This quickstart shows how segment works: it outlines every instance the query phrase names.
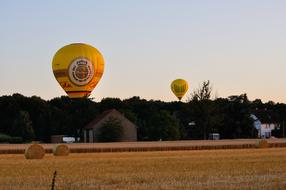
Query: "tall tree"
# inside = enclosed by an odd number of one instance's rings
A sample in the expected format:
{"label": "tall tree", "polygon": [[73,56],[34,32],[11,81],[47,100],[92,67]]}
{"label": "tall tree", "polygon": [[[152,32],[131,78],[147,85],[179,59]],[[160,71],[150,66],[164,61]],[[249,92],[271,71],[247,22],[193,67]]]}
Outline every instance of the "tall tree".
{"label": "tall tree", "polygon": [[12,125],[10,129],[10,134],[12,134],[16,136],[22,137],[25,141],[30,141],[34,139],[35,137],[34,131],[32,126],[32,122],[30,119],[29,113],[27,111],[23,111],[23,110],[19,112]]}
{"label": "tall tree", "polygon": [[116,142],[121,140],[123,132],[123,127],[121,123],[121,121],[116,118],[112,117],[109,117],[103,124],[99,129],[98,133],[96,137],[99,142]]}
{"label": "tall tree", "polygon": [[148,140],[178,140],[180,137],[180,128],[179,121],[174,117],[167,111],[163,110],[160,111],[155,113],[154,113],[147,122],[146,131],[146,133]]}
{"label": "tall tree", "polygon": [[191,126],[189,126],[193,128],[191,131],[195,133],[199,136],[193,136],[193,138],[200,138],[207,139],[207,137],[209,133],[214,131],[214,126],[217,125],[218,120],[216,118],[216,108],[211,100],[211,96],[212,88],[210,84],[210,83],[209,79],[208,81],[204,81],[191,95],[191,99],[189,102],[190,109],[190,113],[194,119],[193,121],[195,125]]}
{"label": "tall tree", "polygon": [[221,110],[225,115],[223,123],[223,126],[220,131],[221,135],[225,138],[247,138],[254,137],[256,136],[255,129],[253,126],[253,122],[250,117],[251,112],[250,109],[250,103],[248,99],[246,94],[244,94],[237,96],[238,95],[232,96],[231,96],[227,99],[225,104],[221,104]]}
{"label": "tall tree", "polygon": [[211,87],[210,82],[208,79],[207,81],[203,81],[203,83],[195,90],[194,91],[191,95],[191,102],[192,100],[201,101],[206,100],[210,100],[212,91],[212,85]]}

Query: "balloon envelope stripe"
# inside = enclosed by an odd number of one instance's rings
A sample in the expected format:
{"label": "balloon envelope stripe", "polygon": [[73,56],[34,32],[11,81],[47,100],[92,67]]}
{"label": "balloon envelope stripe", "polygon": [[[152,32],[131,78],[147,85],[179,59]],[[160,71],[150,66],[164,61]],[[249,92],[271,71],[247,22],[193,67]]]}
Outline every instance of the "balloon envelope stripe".
{"label": "balloon envelope stripe", "polygon": [[61,69],[63,70],[56,70],[52,72],[54,72],[54,76],[57,78],[62,77],[66,77],[67,75],[67,70],[65,69]]}

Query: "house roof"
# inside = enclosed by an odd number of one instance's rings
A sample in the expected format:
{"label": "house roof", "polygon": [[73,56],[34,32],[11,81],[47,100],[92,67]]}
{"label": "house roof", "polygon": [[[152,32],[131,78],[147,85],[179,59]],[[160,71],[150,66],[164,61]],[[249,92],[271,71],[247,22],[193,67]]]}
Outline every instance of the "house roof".
{"label": "house roof", "polygon": [[87,125],[84,127],[86,129],[93,128],[91,127],[97,124],[108,115],[113,112],[118,112],[116,113],[122,114],[115,109],[109,109],[111,110],[107,110],[105,111],[99,115]]}
{"label": "house roof", "polygon": [[270,110],[256,110],[254,113],[254,114],[258,119],[259,121],[260,119],[261,123],[276,123],[278,122],[277,119],[276,115]]}

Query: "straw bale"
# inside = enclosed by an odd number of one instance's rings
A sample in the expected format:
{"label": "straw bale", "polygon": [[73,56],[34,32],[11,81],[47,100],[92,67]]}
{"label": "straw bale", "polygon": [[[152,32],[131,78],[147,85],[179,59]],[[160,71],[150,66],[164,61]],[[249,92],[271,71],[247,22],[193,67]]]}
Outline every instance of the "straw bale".
{"label": "straw bale", "polygon": [[53,152],[54,156],[68,156],[70,151],[69,150],[68,146],[63,144],[57,144],[59,145],[55,145],[53,148]]}
{"label": "straw bale", "polygon": [[261,141],[260,139],[257,143],[257,148],[268,148],[269,146],[268,142],[266,141],[268,140],[263,139]]}
{"label": "straw bale", "polygon": [[41,145],[37,144],[32,144],[28,146],[25,150],[25,158],[28,159],[41,159],[43,158],[45,154],[45,150]]}

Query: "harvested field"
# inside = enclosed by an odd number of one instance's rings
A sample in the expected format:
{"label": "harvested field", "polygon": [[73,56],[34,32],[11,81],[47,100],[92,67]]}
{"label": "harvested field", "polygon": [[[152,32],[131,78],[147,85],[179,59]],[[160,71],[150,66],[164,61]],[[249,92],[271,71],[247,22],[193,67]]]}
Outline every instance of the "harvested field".
{"label": "harvested field", "polygon": [[251,149],[217,150],[183,151],[139,152],[111,153],[91,153],[81,154],[75,153],[71,154],[67,157],[56,157],[51,154],[47,154],[42,160],[25,160],[24,155],[16,154],[4,154],[0,155],[0,189],[11,190],[49,190],[54,171],[57,170],[56,185],[56,190],[60,189],[71,190],[94,190],[98,189],[105,190],[109,189],[124,190],[131,190],[135,189],[144,190],[151,190],[164,189],[168,190],[187,189],[209,189],[218,190],[225,189],[230,190],[239,189],[254,189],[252,190],[269,189],[286,189],[286,148],[267,148],[265,149]]}
{"label": "harvested field", "polygon": [[[165,141],[143,142],[137,142],[103,143],[87,143],[65,144],[69,147],[70,153],[74,153],[111,152],[131,152],[154,151],[167,151],[190,150],[198,150],[221,149],[230,149],[253,148],[257,148],[257,144],[261,139],[236,139],[234,140],[202,140],[180,141]],[[0,144],[0,154],[20,154],[24,153],[25,149],[28,145],[26,144]],[[266,139],[270,147],[286,147],[286,139]],[[41,144],[45,149],[47,153],[52,153],[52,150],[55,144]]]}

